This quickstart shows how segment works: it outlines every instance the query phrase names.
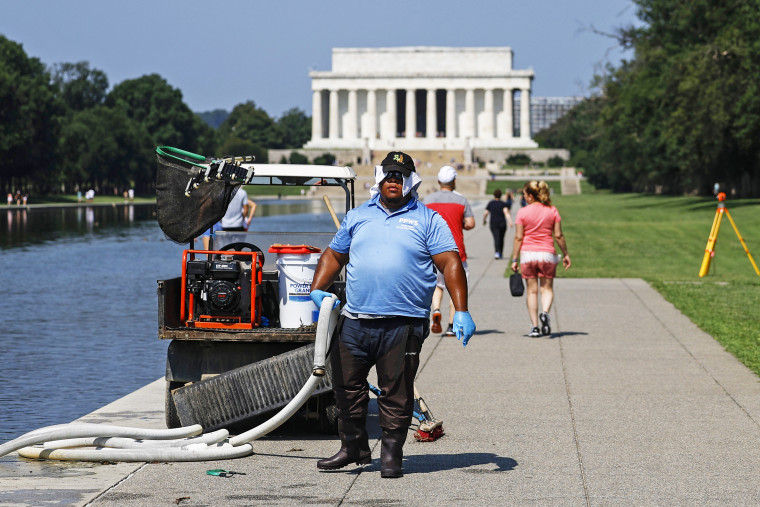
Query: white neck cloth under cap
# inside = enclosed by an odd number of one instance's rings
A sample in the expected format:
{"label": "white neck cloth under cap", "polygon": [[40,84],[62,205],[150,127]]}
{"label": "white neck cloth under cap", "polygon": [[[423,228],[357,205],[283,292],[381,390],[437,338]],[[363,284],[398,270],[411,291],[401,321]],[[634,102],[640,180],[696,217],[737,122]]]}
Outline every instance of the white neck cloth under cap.
{"label": "white neck cloth under cap", "polygon": [[[409,177],[403,176],[402,192],[405,197],[411,191],[413,198],[418,199],[417,189],[421,183],[421,179],[416,171],[412,171]],[[386,175],[381,165],[377,165],[375,168],[375,185],[370,188],[370,195],[373,199],[379,192],[379,186]]]}

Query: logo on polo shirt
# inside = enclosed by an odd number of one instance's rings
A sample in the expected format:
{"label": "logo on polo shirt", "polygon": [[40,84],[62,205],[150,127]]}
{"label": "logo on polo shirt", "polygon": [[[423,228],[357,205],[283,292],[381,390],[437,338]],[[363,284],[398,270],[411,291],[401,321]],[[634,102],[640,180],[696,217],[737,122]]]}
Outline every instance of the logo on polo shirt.
{"label": "logo on polo shirt", "polygon": [[414,229],[419,225],[419,221],[415,219],[405,218],[399,218],[397,229],[398,228],[411,230]]}

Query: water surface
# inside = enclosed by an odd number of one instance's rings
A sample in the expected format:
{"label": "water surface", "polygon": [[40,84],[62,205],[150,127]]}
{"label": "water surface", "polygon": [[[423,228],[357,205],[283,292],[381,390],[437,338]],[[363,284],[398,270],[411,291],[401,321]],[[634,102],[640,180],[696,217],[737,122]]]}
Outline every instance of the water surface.
{"label": "water surface", "polygon": [[[188,245],[179,245],[165,238],[155,221],[155,205],[104,206],[0,210],[0,271],[3,281],[0,296],[0,443],[40,427],[69,422],[164,376],[167,342],[158,339],[156,280],[180,276],[182,251]],[[264,201],[259,203],[252,227],[258,230],[334,230],[333,222],[321,201]]]}

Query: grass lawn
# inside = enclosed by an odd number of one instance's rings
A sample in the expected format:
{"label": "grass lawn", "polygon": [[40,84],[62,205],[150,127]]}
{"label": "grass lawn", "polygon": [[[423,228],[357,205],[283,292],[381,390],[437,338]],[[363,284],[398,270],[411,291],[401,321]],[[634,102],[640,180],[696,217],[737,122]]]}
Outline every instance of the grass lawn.
{"label": "grass lawn", "polygon": [[[723,216],[710,272],[701,279],[698,275],[718,203],[716,199],[594,192],[584,187],[584,193],[577,196],[554,196],[553,202],[560,212],[573,266],[560,276],[571,278],[613,277],[618,278],[643,278],[702,329],[711,335],[754,372],[760,375],[760,281],[727,216]],[[760,199],[734,200],[728,199],[726,206],[756,263],[760,263]]]}

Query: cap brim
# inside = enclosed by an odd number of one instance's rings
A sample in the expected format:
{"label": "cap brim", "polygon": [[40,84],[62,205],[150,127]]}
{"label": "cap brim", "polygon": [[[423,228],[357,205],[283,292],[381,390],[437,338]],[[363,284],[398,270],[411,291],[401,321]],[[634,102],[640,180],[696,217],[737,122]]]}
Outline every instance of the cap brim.
{"label": "cap brim", "polygon": [[412,171],[407,168],[403,166],[397,165],[383,165],[383,171],[387,173],[389,171],[398,171],[402,173],[405,177],[409,177]]}

